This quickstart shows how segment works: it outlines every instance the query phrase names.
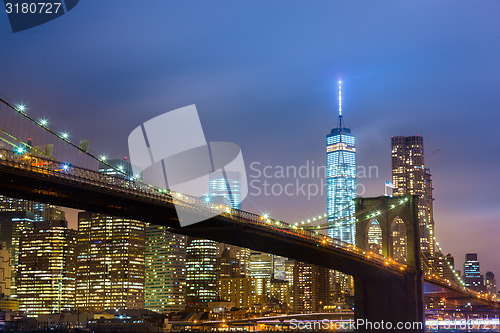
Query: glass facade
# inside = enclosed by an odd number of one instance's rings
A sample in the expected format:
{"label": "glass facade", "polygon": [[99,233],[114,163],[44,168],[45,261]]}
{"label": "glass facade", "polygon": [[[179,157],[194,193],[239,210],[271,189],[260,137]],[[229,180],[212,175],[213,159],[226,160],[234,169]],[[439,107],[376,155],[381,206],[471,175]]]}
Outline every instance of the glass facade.
{"label": "glass facade", "polygon": [[392,181],[394,185],[393,196],[418,195],[418,213],[420,229],[420,242],[422,251],[432,256],[434,255],[434,231],[432,183],[430,170],[424,166],[424,148],[423,137],[417,135],[408,137],[400,136],[391,137],[392,177]]}
{"label": "glass facade", "polygon": [[356,198],[356,158],[355,137],[351,133],[350,129],[340,127],[331,130],[331,133],[327,137],[327,209],[329,229],[328,230],[328,236],[332,237],[351,244],[355,244],[355,208],[353,200]]}
{"label": "glass facade", "polygon": [[480,267],[479,262],[477,258],[477,253],[468,253],[465,258],[466,260],[464,264],[464,280],[465,286],[478,291],[482,291],[484,283],[483,282],[483,277],[480,273]]}
{"label": "glass facade", "polygon": [[186,253],[186,268],[187,302],[191,305],[199,303],[203,303],[213,301],[217,298],[217,275],[216,268],[217,260],[216,256],[217,252],[217,243],[213,241],[209,240],[193,238],[188,237]]}
{"label": "glass facade", "polygon": [[154,311],[165,313],[176,311],[184,311],[186,299],[186,237],[181,235],[175,234],[168,231],[169,227],[151,224],[146,226],[146,241],[145,260],[146,264],[145,277],[145,308]]}
{"label": "glass facade", "polygon": [[76,308],[82,311],[101,311],[111,309],[121,309],[144,308],[144,302],[145,264],[144,260],[145,246],[145,222],[125,219],[91,212],[79,212],[78,216],[77,257]]}
{"label": "glass facade", "polygon": [[76,231],[67,228],[67,221],[38,222],[32,232],[23,234],[20,240],[20,248],[18,269],[17,294],[19,301],[19,309],[25,312],[30,316],[45,314],[59,313],[63,310],[73,310],[75,305],[75,245]]}
{"label": "glass facade", "polygon": [[237,172],[225,171],[216,171],[210,174],[209,182],[210,198],[214,203],[219,203],[228,205],[236,209],[241,209],[241,173]]}

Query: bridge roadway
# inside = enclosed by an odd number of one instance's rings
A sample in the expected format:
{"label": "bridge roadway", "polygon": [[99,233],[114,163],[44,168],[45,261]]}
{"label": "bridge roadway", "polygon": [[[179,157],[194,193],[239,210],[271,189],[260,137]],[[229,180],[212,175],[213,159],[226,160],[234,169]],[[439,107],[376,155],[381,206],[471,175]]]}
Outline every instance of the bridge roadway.
{"label": "bridge roadway", "polygon": [[[256,214],[207,203],[200,199],[152,187],[134,180],[106,175],[95,171],[79,168],[62,163],[0,150],[0,194],[73,208],[86,210],[168,226],[174,233],[213,240],[282,256],[340,271],[353,276],[355,281],[362,281],[366,286],[361,293],[356,293],[355,306],[355,317],[371,320],[398,321],[423,321],[423,303],[411,296],[415,293],[422,295],[422,282],[415,278],[411,268],[387,258],[325,236],[306,230],[297,229],[287,223],[265,218]],[[187,227],[180,228],[174,203],[203,216],[208,211],[216,211],[219,215]],[[465,292],[462,288],[450,282],[440,281],[446,284],[448,288],[460,293]],[[428,282],[436,283],[440,280],[436,278]]]}

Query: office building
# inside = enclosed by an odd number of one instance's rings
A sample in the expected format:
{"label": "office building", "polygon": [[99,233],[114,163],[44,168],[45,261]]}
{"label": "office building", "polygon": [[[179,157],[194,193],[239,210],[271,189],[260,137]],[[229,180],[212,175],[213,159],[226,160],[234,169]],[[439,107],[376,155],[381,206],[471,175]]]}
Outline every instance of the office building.
{"label": "office building", "polygon": [[287,310],[290,305],[290,291],[291,289],[288,282],[284,280],[274,279],[270,283],[270,299],[275,302],[278,302],[283,310]]}
{"label": "office building", "polygon": [[11,294],[11,257],[9,252],[7,248],[7,244],[4,242],[0,242],[0,294],[3,297],[9,298]]}
{"label": "office building", "polygon": [[497,293],[497,289],[496,282],[494,274],[490,271],[488,271],[485,276],[485,282],[486,292],[491,296],[496,297]]}
{"label": "office building", "polygon": [[477,253],[467,253],[466,256],[464,266],[464,276],[463,278],[465,286],[480,292],[484,290],[484,282],[483,277],[480,273],[480,266],[479,262],[477,258]]}
{"label": "office building", "polygon": [[16,282],[18,274],[18,268],[20,248],[19,247],[21,236],[25,233],[30,232],[33,230],[35,222],[35,215],[33,212],[23,211],[4,211],[0,213],[0,242],[4,243],[10,255],[11,261],[11,274],[10,272],[11,279],[10,296],[13,300],[17,297],[16,286]]}
{"label": "office building", "polygon": [[8,197],[3,195],[0,195],[0,211],[2,212],[15,211],[33,211],[33,202],[28,200],[13,198]]}
{"label": "office building", "polygon": [[269,283],[269,279],[255,278],[223,278],[219,280],[218,285],[219,286],[218,290],[221,300],[231,302],[236,308],[251,308],[256,305],[263,305],[267,303],[267,298]]}
{"label": "office building", "polygon": [[264,278],[270,280],[273,276],[273,256],[274,255],[260,252],[250,252],[250,276],[254,278]]}
{"label": "office building", "polygon": [[28,200],[7,197],[7,196],[0,195],[0,212],[31,212],[34,214],[33,219],[36,221],[65,220],[65,217],[64,213],[61,209],[61,207],[49,204],[41,203]]}
{"label": "office building", "polygon": [[204,306],[208,302],[214,301],[217,297],[217,256],[217,243],[213,241],[209,240],[187,237],[186,260],[186,278],[187,294],[186,298],[188,306]]}
{"label": "office building", "polygon": [[67,221],[60,220],[58,221],[47,221],[37,222],[33,230],[21,236],[18,268],[17,295],[19,302],[19,309],[31,316],[38,315],[59,313],[64,310],[73,310],[75,305],[75,247],[76,231],[67,228]]}
{"label": "office building", "polygon": [[289,309],[293,309],[294,299],[293,289],[294,287],[294,268],[296,261],[294,260],[288,259],[285,264],[285,280],[288,284],[288,291],[287,308]]}
{"label": "office building", "polygon": [[114,217],[85,211],[78,214],[77,259],[76,307],[81,311],[96,312],[111,309],[125,309],[144,308],[145,268],[145,227],[144,222]]}
{"label": "office building", "polygon": [[66,219],[64,213],[61,209],[61,207],[17,198],[11,198],[6,196],[0,195],[0,242],[5,242],[11,257],[11,298],[15,299],[17,297],[16,288],[17,271],[19,252],[19,242],[21,234],[33,229],[35,222],[40,221],[62,220]]}
{"label": "office building", "polygon": [[168,227],[151,224],[147,224],[145,233],[146,237],[145,246],[145,308],[149,310],[165,313],[183,311],[186,303],[186,237],[169,232]]}
{"label": "office building", "polygon": [[280,280],[285,280],[285,276],[286,264],[287,258],[278,256],[277,255],[273,255],[273,279]]}
{"label": "office building", "polygon": [[217,171],[210,173],[209,180],[209,199],[214,202],[224,204],[236,209],[241,209],[241,173],[233,171]]}
{"label": "office building", "polygon": [[418,214],[420,230],[420,238],[421,248],[424,253],[429,253],[432,257],[434,254],[434,232],[433,209],[432,183],[429,169],[426,169],[424,165],[424,146],[423,137],[417,135],[407,137],[401,136],[391,137],[392,177],[394,186],[393,193],[394,196],[399,196],[418,195]]}
{"label": "office building", "polygon": [[293,270],[293,277],[294,283],[292,288],[293,292],[293,313],[304,313],[321,312],[328,303],[329,288],[328,269],[315,265],[299,262],[295,262]]}
{"label": "office building", "polygon": [[223,244],[220,244],[223,246],[223,250],[221,254],[217,258],[217,275],[219,279],[226,278],[238,278],[245,277],[245,273],[242,269],[242,266],[239,259],[234,255],[234,251],[230,251],[232,246]]}
{"label": "office building", "polygon": [[326,140],[327,186],[327,210],[329,227],[328,232],[329,236],[351,244],[355,244],[355,208],[353,200],[356,198],[356,153],[355,136],[351,134],[351,130],[343,126],[343,120],[341,99],[340,80],[339,83],[339,115],[337,128],[332,129],[330,134],[327,135]]}

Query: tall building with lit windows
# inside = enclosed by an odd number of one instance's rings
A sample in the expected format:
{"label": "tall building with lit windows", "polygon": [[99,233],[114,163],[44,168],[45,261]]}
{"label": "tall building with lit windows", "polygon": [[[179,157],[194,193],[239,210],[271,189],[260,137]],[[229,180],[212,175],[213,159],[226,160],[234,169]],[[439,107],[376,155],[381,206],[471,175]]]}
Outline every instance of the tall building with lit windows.
{"label": "tall building with lit windows", "polygon": [[196,306],[205,304],[216,299],[218,290],[217,285],[217,243],[210,240],[188,237],[187,241],[186,256],[186,277],[187,293],[186,298],[188,306]]}
{"label": "tall building with lit windows", "polygon": [[327,303],[328,302],[329,288],[328,269],[315,265],[299,262],[295,262],[293,269],[293,313],[305,313],[320,312]]}
{"label": "tall building with lit windows", "polygon": [[11,294],[11,257],[5,242],[0,242],[0,303],[3,298],[9,298]]}
{"label": "tall building with lit windows", "polygon": [[66,216],[60,207],[48,204],[35,202],[27,200],[0,196],[0,242],[4,241],[11,257],[11,298],[14,299],[17,297],[16,292],[16,284],[19,253],[19,242],[22,234],[32,230],[38,221],[64,220]]}
{"label": "tall building with lit windows", "polygon": [[218,292],[221,299],[233,303],[235,307],[242,308],[250,308],[257,304],[263,305],[267,303],[267,295],[270,291],[268,289],[270,285],[268,279],[260,278],[245,278],[241,277],[239,278],[223,278],[218,281]]}
{"label": "tall building with lit windows", "polygon": [[417,195],[419,199],[417,204],[420,230],[421,249],[425,253],[433,257],[435,248],[434,235],[433,206],[432,183],[430,170],[425,168],[424,163],[424,146],[423,137],[418,135],[409,137],[399,136],[391,137],[392,175],[393,185],[394,183],[393,196]]}
{"label": "tall building with lit windows", "polygon": [[35,223],[35,215],[33,212],[23,211],[6,211],[4,212],[0,212],[0,242],[5,242],[7,251],[10,253],[11,261],[11,289],[10,296],[13,300],[17,297],[16,284],[19,260],[20,246],[20,240],[22,235],[33,230]]}
{"label": "tall building with lit windows", "polygon": [[351,130],[343,125],[341,89],[341,83],[339,80],[339,115],[337,128],[332,129],[330,134],[327,135],[326,140],[327,185],[327,210],[329,227],[328,232],[329,236],[351,244],[355,244],[355,208],[353,200],[356,198],[356,153],[355,136],[351,134]]}
{"label": "tall building with lit windows", "polygon": [[273,265],[274,263],[273,256],[274,255],[260,252],[250,252],[250,276],[254,278],[265,278],[269,280],[273,277],[274,269]]}
{"label": "tall building with lit windows", "polygon": [[111,309],[125,309],[144,308],[145,262],[144,258],[145,252],[145,222],[104,215],[87,211],[78,213],[77,256],[76,308],[82,311],[96,312]]}
{"label": "tall building with lit windows", "polygon": [[0,195],[0,212],[31,212],[35,215],[33,217],[35,221],[63,220],[65,219],[65,215],[59,206],[31,201],[17,198],[12,198],[5,196]]}
{"label": "tall building with lit windows", "polygon": [[485,276],[485,285],[486,291],[490,296],[491,297],[495,297],[496,300],[497,290],[496,281],[493,272],[489,271],[488,271]]}
{"label": "tall building with lit windows", "polygon": [[75,247],[76,231],[67,228],[67,221],[63,220],[37,222],[34,229],[30,232],[25,233],[21,236],[18,268],[17,291],[17,297],[19,301],[19,309],[30,315],[35,315],[59,313],[64,310],[73,310],[75,306]]}
{"label": "tall building with lit windows", "polygon": [[485,288],[484,287],[484,277],[480,273],[480,265],[477,257],[477,253],[466,253],[466,260],[464,264],[464,274],[463,278],[465,286],[478,291],[483,292]]}
{"label": "tall building with lit windows", "polygon": [[236,209],[241,209],[241,172],[223,171],[215,171],[210,174],[209,182],[210,198],[218,203],[223,203]]}
{"label": "tall building with lit windows", "polygon": [[145,308],[149,310],[165,313],[184,311],[186,302],[186,236],[179,235],[169,232],[168,227],[151,224],[146,225],[145,276]]}

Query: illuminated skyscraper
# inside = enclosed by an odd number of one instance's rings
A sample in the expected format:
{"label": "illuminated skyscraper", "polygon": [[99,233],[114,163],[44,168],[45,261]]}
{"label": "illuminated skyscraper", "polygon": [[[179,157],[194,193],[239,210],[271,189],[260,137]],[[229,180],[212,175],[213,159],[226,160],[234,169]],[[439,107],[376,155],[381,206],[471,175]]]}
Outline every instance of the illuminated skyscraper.
{"label": "illuminated skyscraper", "polygon": [[397,196],[414,195],[418,195],[418,213],[420,229],[421,247],[422,251],[434,256],[434,233],[433,208],[432,185],[430,171],[424,167],[424,148],[423,137],[417,135],[408,137],[401,136],[391,137],[392,171],[392,177],[394,186],[393,195]]}
{"label": "illuminated skyscraper", "polygon": [[34,215],[34,220],[37,221],[64,220],[66,216],[59,206],[31,201],[22,199],[12,198],[5,196],[0,195],[0,212],[32,212]]}
{"label": "illuminated skyscraper", "polygon": [[4,212],[0,212],[0,241],[6,243],[6,248],[10,254],[11,260],[11,290],[10,295],[14,300],[17,296],[16,288],[20,248],[20,239],[23,234],[33,230],[35,222],[35,215],[33,212],[21,211],[8,211]]}
{"label": "illuminated skyscraper", "polygon": [[351,129],[343,127],[341,88],[341,81],[339,81],[339,112],[338,127],[331,130],[331,133],[326,137],[327,151],[327,210],[329,227],[328,232],[329,236],[351,244],[355,244],[355,208],[353,200],[356,198],[356,159],[355,136],[351,134]]}
{"label": "illuminated skyscraper", "polygon": [[4,242],[0,242],[0,294],[4,297],[9,297],[11,294],[11,257],[9,252],[7,248],[7,244]]}
{"label": "illuminated skyscraper", "polygon": [[217,243],[213,241],[189,237],[188,236],[186,254],[186,274],[187,296],[187,302],[189,306],[203,304],[217,299],[217,271],[216,267],[217,261]]}
{"label": "illuminated skyscraper", "polygon": [[31,315],[59,313],[63,310],[73,310],[75,305],[75,245],[76,231],[67,228],[67,221],[61,220],[57,221],[49,221],[37,222],[33,231],[21,235],[17,287],[17,294],[19,301],[19,309]]}
{"label": "illuminated skyscraper", "polygon": [[264,278],[270,280],[273,276],[273,256],[274,255],[260,252],[251,252],[250,257],[250,276],[254,278]]}
{"label": "illuminated skyscraper", "polygon": [[226,278],[240,278],[245,277],[245,273],[242,269],[239,259],[232,253],[230,245],[220,244],[223,248],[222,252],[218,255],[217,260],[217,275],[219,279]]}
{"label": "illuminated skyscraper", "polygon": [[485,282],[486,292],[491,296],[496,297],[497,293],[496,281],[495,278],[494,274],[490,271],[488,271],[485,276]]}
{"label": "illuminated skyscraper", "polygon": [[245,308],[250,308],[257,304],[266,304],[269,284],[269,280],[261,278],[250,278],[223,278],[218,281],[218,292],[221,298],[221,299],[232,302],[236,307]]}
{"label": "illuminated skyscraper", "polygon": [[218,203],[223,203],[228,205],[236,209],[241,209],[241,173],[237,172],[225,171],[217,171],[210,174],[209,184],[209,188],[210,192],[209,196]]}
{"label": "illuminated skyscraper", "polygon": [[293,270],[293,313],[303,313],[320,312],[327,303],[329,292],[328,269],[315,265],[299,262],[295,262]]}
{"label": "illuminated skyscraper", "polygon": [[146,246],[145,259],[146,263],[145,280],[145,308],[154,311],[165,313],[183,311],[186,303],[186,236],[175,234],[168,231],[168,227],[150,224],[146,226]]}
{"label": "illuminated skyscraper", "polygon": [[76,306],[79,310],[96,312],[111,309],[123,309],[144,308],[145,264],[144,260],[145,248],[145,227],[144,222],[119,218],[91,212],[80,212],[78,216],[77,262]]}
{"label": "illuminated skyscraper", "polygon": [[464,264],[464,275],[463,279],[466,287],[468,287],[477,291],[484,291],[484,282],[483,277],[480,273],[480,267],[479,262],[477,259],[477,253],[466,253],[466,260]]}
{"label": "illuminated skyscraper", "polygon": [[273,255],[273,278],[276,279],[281,280],[285,280],[286,263],[287,259],[288,258],[277,256],[278,255]]}

